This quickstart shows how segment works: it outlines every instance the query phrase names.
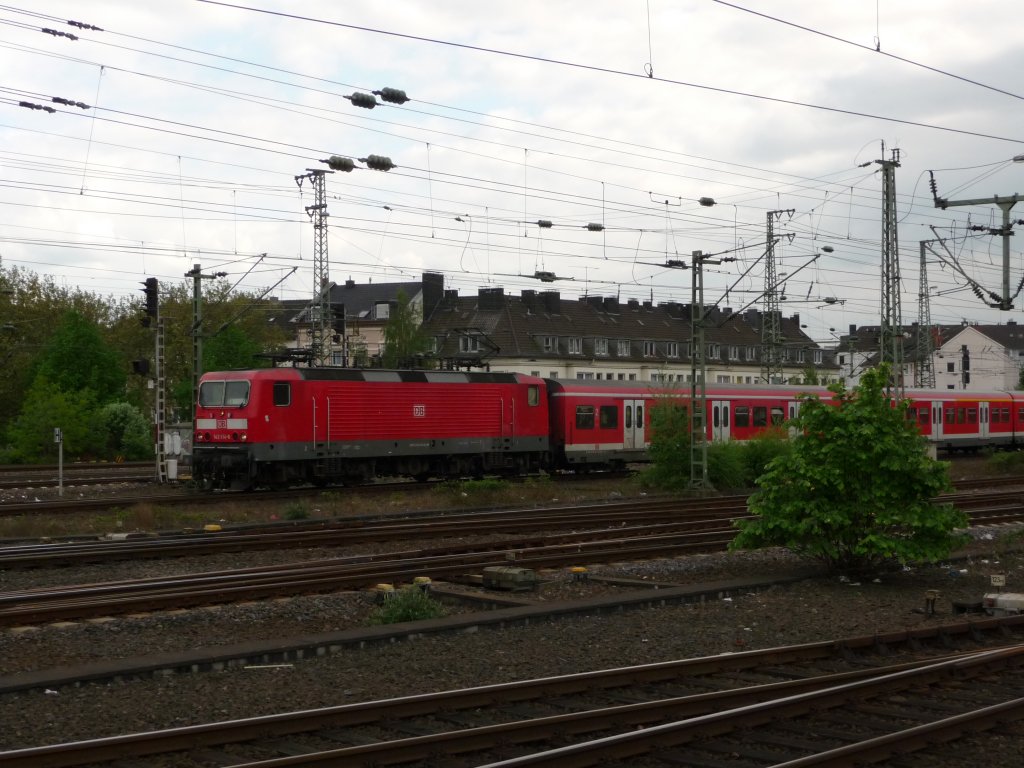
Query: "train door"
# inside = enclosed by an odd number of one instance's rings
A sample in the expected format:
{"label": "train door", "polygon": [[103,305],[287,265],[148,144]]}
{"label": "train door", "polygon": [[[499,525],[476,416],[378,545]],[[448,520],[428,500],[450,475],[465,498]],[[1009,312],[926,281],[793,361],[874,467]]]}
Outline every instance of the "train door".
{"label": "train door", "polygon": [[728,441],[730,438],[730,429],[731,417],[730,413],[731,405],[729,401],[721,401],[717,400],[711,402],[711,411],[712,431],[711,436],[713,441]]}
{"label": "train door", "polygon": [[643,450],[646,446],[645,413],[645,400],[623,400],[623,426],[624,430],[623,439],[623,446],[625,450],[634,449]]}
{"label": "train door", "polygon": [[989,428],[990,416],[990,403],[983,401],[978,403],[978,434],[979,438],[984,439],[988,438],[990,432]]}
{"label": "train door", "polygon": [[941,401],[931,401],[931,415],[932,439],[937,440],[943,437],[944,432],[943,427],[943,409]]}
{"label": "train door", "polygon": [[[799,415],[801,402],[797,400],[787,402],[786,409],[785,418],[790,421],[795,420]],[[797,428],[791,425],[788,429],[788,433],[791,438],[795,437],[798,432]]]}

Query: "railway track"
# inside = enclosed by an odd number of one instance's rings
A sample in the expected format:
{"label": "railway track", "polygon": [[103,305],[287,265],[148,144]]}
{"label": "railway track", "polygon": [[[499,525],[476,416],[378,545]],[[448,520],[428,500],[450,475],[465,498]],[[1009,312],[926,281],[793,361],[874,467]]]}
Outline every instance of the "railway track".
{"label": "railway track", "polygon": [[641,758],[645,765],[766,766],[850,765],[923,750],[934,756],[938,745],[1024,717],[1024,701],[1018,694],[1024,679],[1024,622],[1017,618],[985,620],[941,627],[606,670],[345,705],[2,752],[0,766],[74,766],[143,758],[244,768],[326,765],[365,766],[415,764],[518,766],[634,765]]}
{"label": "railway track", "polygon": [[[0,568],[52,567],[93,562],[187,556],[273,549],[342,547],[371,542],[419,541],[484,532],[489,536],[562,530],[577,531],[613,527],[620,536],[656,533],[656,526],[683,525],[693,531],[700,525],[717,528],[725,537],[731,521],[747,517],[746,496],[730,496],[705,499],[643,499],[540,510],[503,510],[482,512],[426,513],[390,518],[373,517],[300,523],[235,526],[227,530],[116,536],[113,540],[75,540],[66,542],[22,543],[0,547]],[[1020,522],[1024,517],[1024,502],[1018,492],[988,492],[942,497],[969,514],[973,527]],[[508,548],[527,547],[534,540],[507,543]]]}
{"label": "railway track", "polygon": [[122,463],[68,464],[61,469],[56,465],[8,465],[0,466],[0,489],[34,489],[55,487],[62,481],[65,486],[98,485],[118,483],[137,483],[142,484],[156,482],[156,472],[153,462],[126,462]]}
{"label": "railway track", "polygon": [[[568,510],[559,521],[544,517],[523,520],[514,513],[475,519],[470,525],[463,519],[410,523],[406,521],[350,529],[297,532],[289,543],[287,534],[227,536],[224,540],[176,540],[108,545],[11,548],[1,553],[0,564],[6,567],[114,559],[118,557],[150,557],[287,546],[338,546],[364,540],[404,540],[464,534],[468,525],[485,526],[491,532],[537,531],[539,527],[570,527],[572,531],[532,535],[527,539],[489,540],[430,549],[417,548],[383,554],[358,555],[254,568],[0,593],[0,626],[15,626],[116,615],[346,590],[362,590],[379,583],[412,583],[418,576],[451,581],[481,573],[486,567],[514,565],[534,569],[723,551],[733,539],[735,510],[724,508],[713,513],[693,511],[686,515],[663,504],[631,516],[627,509],[599,511],[600,518]],[[1020,519],[1021,509],[1010,515],[1002,508],[989,508],[973,513],[987,525]],[[584,528],[581,522],[599,527]]]}
{"label": "railway track", "polygon": [[380,582],[411,583],[418,577],[450,580],[481,573],[488,566],[514,565],[533,569],[562,567],[590,563],[720,551],[734,536],[728,516],[713,520],[701,520],[560,534],[515,541],[336,558],[256,568],[96,584],[0,593],[0,626],[14,626],[160,610],[178,609],[223,603],[366,588]]}

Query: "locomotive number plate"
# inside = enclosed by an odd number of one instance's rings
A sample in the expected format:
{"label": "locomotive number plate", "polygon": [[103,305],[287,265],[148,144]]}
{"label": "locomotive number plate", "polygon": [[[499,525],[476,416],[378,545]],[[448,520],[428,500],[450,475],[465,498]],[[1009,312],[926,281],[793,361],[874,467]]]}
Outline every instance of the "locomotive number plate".
{"label": "locomotive number plate", "polygon": [[422,404],[413,404],[413,418],[424,418],[426,414],[426,406]]}

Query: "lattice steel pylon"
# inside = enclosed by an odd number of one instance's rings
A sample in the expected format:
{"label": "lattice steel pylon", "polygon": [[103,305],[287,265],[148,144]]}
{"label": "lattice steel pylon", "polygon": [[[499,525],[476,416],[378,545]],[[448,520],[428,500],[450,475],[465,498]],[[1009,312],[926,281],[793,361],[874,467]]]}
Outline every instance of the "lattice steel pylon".
{"label": "lattice steel pylon", "polygon": [[325,174],[334,172],[326,169],[307,169],[307,173],[294,177],[301,190],[303,180],[310,179],[314,192],[314,204],[304,207],[312,222],[314,230],[313,261],[314,292],[309,311],[310,320],[309,345],[313,366],[325,366],[329,358],[328,341],[330,332],[329,267],[327,232],[327,222],[328,216],[325,189]]}
{"label": "lattice steel pylon", "polygon": [[777,239],[774,234],[774,221],[784,213],[793,216],[794,209],[767,211],[766,218],[765,283],[761,335],[762,377],[767,384],[782,383],[783,373],[781,358],[781,313],[779,302],[776,267],[774,249]]}
{"label": "lattice steel pylon", "polygon": [[928,283],[926,255],[927,247],[927,241],[920,241],[920,252],[918,306],[918,326],[916,344],[916,364],[914,368],[914,387],[935,389],[936,381],[933,358],[934,346],[932,335],[930,307],[930,291]]}
{"label": "lattice steel pylon", "polygon": [[889,387],[899,397],[904,388],[903,375],[903,333],[900,296],[900,278],[895,187],[895,169],[900,166],[898,149],[894,149],[890,160],[876,160],[882,166],[883,176],[882,266],[881,273],[881,316],[879,346],[879,358],[881,363],[888,363],[892,366]]}

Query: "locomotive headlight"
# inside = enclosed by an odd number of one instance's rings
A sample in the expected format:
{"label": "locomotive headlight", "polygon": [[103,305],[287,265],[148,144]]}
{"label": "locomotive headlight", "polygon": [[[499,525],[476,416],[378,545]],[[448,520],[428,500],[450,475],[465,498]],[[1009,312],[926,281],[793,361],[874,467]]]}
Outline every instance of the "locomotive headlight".
{"label": "locomotive headlight", "polygon": [[211,440],[211,436],[209,432],[205,432],[203,437],[204,441],[210,442],[209,441]]}
{"label": "locomotive headlight", "polygon": [[244,432],[241,436],[241,441],[243,442],[247,441],[247,436]]}
{"label": "locomotive headlight", "polygon": [[232,440],[234,441],[238,441],[239,439],[239,433],[235,432],[234,431],[231,435]]}

